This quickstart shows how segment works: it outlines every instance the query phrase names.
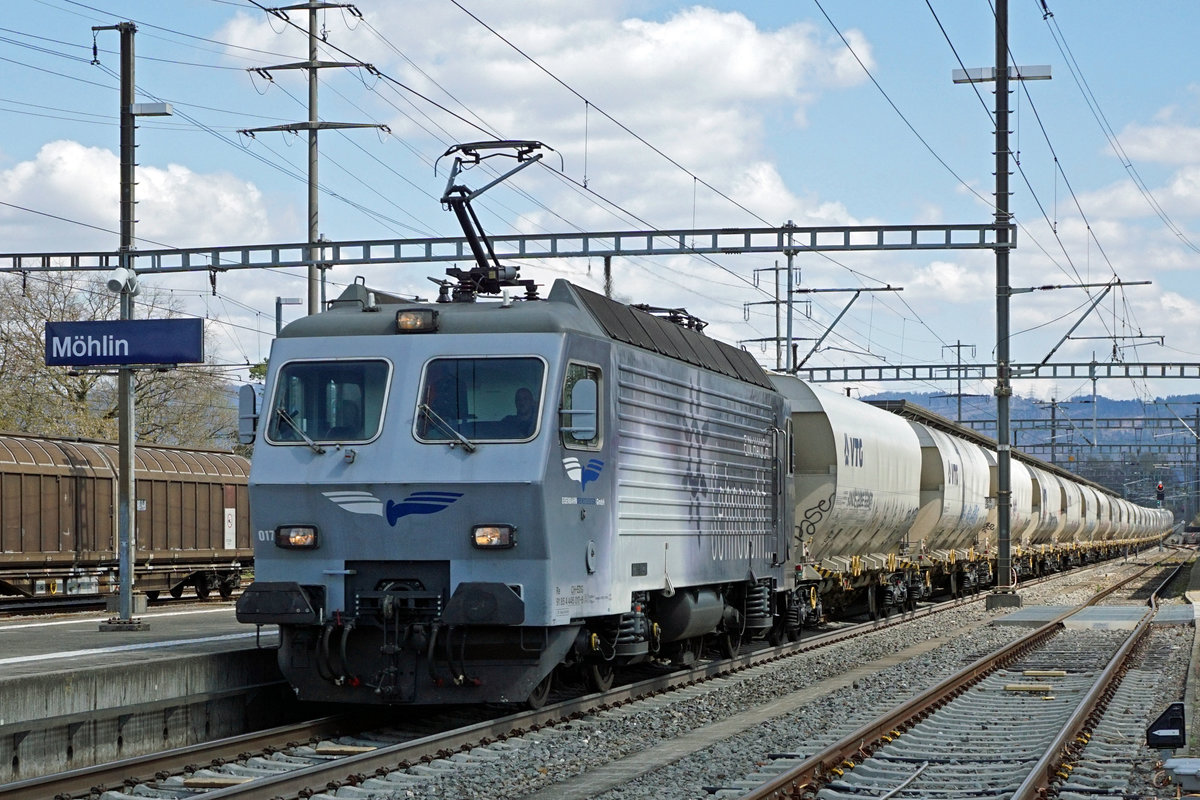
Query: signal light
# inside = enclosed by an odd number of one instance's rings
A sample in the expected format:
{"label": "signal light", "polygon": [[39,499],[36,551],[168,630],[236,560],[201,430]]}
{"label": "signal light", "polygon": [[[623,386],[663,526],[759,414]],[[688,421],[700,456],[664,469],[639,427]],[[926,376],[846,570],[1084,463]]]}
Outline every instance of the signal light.
{"label": "signal light", "polygon": [[1164,485],[1162,481],[1159,481],[1156,488],[1156,499],[1160,501],[1164,500],[1165,496]]}

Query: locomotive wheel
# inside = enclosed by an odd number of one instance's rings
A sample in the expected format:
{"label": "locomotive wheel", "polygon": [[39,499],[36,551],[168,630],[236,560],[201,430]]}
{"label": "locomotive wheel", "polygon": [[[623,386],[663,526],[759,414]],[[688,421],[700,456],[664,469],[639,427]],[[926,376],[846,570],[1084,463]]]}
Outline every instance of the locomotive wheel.
{"label": "locomotive wheel", "polygon": [[586,685],[592,692],[605,692],[613,687],[616,671],[614,665],[606,662],[602,663],[585,665],[584,674]]}
{"label": "locomotive wheel", "polygon": [[525,704],[529,709],[534,710],[542,708],[545,704],[550,694],[552,688],[554,671],[552,670],[533,690],[525,702]]}

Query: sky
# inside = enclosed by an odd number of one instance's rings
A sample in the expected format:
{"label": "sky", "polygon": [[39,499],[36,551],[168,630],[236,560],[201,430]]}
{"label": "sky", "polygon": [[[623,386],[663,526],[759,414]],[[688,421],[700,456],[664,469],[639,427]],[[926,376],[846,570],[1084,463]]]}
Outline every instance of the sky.
{"label": "sky", "polygon": [[[502,138],[543,141],[554,153],[475,202],[484,229],[493,234],[798,225],[990,224],[994,216],[992,85],[954,84],[953,69],[993,65],[995,18],[990,3],[959,0],[857,0],[676,2],[549,0],[361,0],[354,9],[320,11],[321,60],[372,64],[320,70],[319,119],[379,126],[321,132],[319,231],[331,241],[460,236],[454,216],[439,204],[453,143]],[[139,249],[301,242],[307,237],[306,135],[237,131],[306,120],[309,88],[303,71],[266,68],[306,58],[307,11],[288,11],[290,25],[247,0],[8,0],[0,31],[0,254],[114,250],[118,247],[119,34],[91,27],[135,22],[137,102],[171,102],[174,116],[138,120],[137,231]],[[1012,287],[1065,286],[1011,297],[1012,362],[1040,363],[1062,338],[1053,362],[1200,362],[1200,58],[1192,40],[1200,25],[1200,5],[1191,0],[1009,0],[1010,53],[1017,66],[1050,65],[1053,79],[1013,85],[1011,206],[1019,231],[1010,266]],[[805,366],[990,363],[995,360],[995,258],[989,250],[802,253],[796,260],[798,286],[814,290],[899,286],[903,291],[863,293]],[[774,336],[773,273],[781,254],[617,258],[612,269],[618,299],[686,309],[709,322],[708,334],[734,343]],[[304,270],[222,271],[213,288],[207,273],[140,276],[205,320],[213,357],[237,378],[270,353],[277,297],[304,296]],[[328,297],[359,276],[373,289],[432,299],[446,264],[342,266],[329,272]],[[799,296],[793,324],[804,355],[852,296],[829,291]],[[520,262],[522,276],[548,286],[558,276],[602,291],[601,261],[546,259]],[[1100,395],[1142,399],[1196,391],[1190,381],[1100,381]],[[1091,393],[1090,381],[1016,380],[1017,393],[1047,399]],[[848,387],[861,395],[883,390],[956,391],[955,385],[876,383]],[[1113,289],[1086,318],[1098,288],[1114,278],[1139,285]],[[765,366],[775,367],[774,345],[746,343]],[[462,176],[475,189],[495,175],[481,169]],[[991,385],[965,384],[962,391],[990,395]],[[304,312],[304,306],[284,306],[285,322]]]}

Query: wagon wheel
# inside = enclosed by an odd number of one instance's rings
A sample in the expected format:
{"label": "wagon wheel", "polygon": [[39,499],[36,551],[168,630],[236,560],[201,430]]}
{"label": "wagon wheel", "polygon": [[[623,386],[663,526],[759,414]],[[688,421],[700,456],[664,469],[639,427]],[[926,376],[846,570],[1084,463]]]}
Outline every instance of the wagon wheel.
{"label": "wagon wheel", "polygon": [[234,582],[230,580],[222,580],[218,582],[217,588],[220,597],[227,600],[232,596],[235,586]]}
{"label": "wagon wheel", "polygon": [[529,709],[534,710],[542,708],[545,704],[550,694],[552,688],[554,671],[552,669],[533,690],[525,702],[525,704]]}
{"label": "wagon wheel", "polygon": [[169,593],[173,598],[177,599],[181,598],[183,591],[184,585],[181,583],[174,585],[169,589]]}
{"label": "wagon wheel", "polygon": [[584,676],[587,687],[594,692],[605,692],[611,689],[614,683],[616,671],[614,665],[609,662],[586,664],[584,670]]}
{"label": "wagon wheel", "polygon": [[200,599],[205,599],[209,596],[211,588],[206,577],[202,576],[198,576],[195,582],[195,590],[196,596]]}
{"label": "wagon wheel", "polygon": [[718,632],[717,637],[717,643],[720,653],[727,658],[733,658],[737,656],[739,652],[742,640],[742,636],[741,631],[723,630]]}
{"label": "wagon wheel", "polygon": [[148,600],[152,602],[159,600],[160,592],[157,590],[149,590],[145,592],[145,594]]}

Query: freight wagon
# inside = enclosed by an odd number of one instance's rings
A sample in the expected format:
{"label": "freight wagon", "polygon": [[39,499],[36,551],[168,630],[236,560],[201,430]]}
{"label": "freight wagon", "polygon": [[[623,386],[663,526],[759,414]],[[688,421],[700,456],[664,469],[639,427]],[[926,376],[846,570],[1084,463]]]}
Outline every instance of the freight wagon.
{"label": "freight wagon", "polygon": [[[116,538],[118,451],[116,444],[97,441],[60,439],[19,434],[0,434],[0,594],[31,596],[112,594],[119,589]],[[135,451],[136,502],[135,507],[136,549],[134,590],[155,599],[162,591],[178,597],[190,586],[200,598],[215,590],[226,597],[238,587],[242,573],[253,565],[247,492],[248,460],[230,453],[160,446],[138,446]]]}

